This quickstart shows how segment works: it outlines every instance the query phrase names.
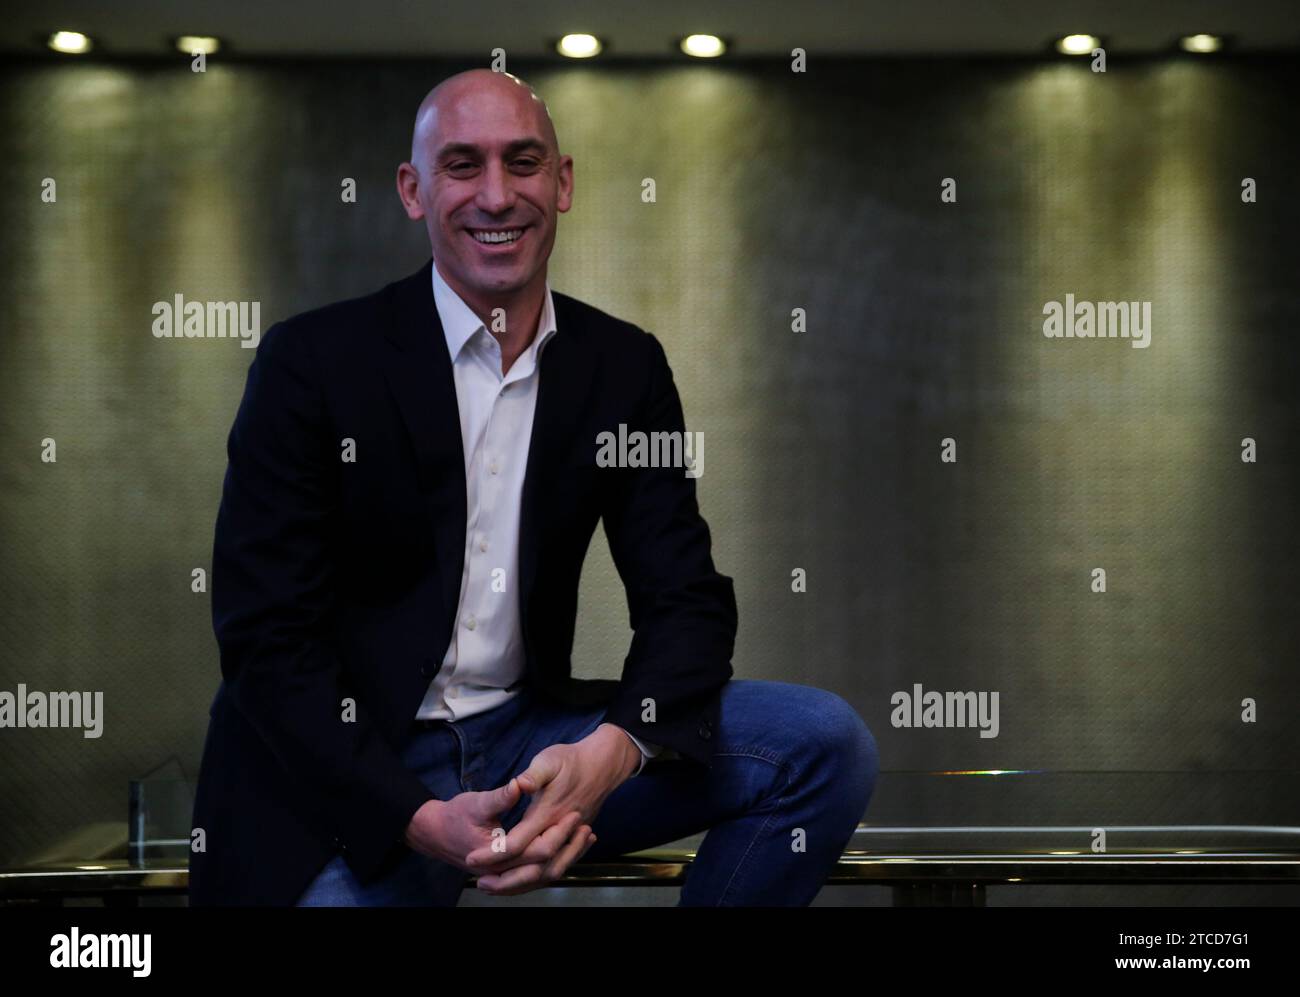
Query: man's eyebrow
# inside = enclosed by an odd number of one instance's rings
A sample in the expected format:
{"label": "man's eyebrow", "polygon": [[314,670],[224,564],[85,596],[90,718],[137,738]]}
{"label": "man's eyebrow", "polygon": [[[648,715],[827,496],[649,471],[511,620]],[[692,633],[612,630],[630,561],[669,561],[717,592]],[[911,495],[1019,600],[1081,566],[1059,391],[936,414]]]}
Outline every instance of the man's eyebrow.
{"label": "man's eyebrow", "polygon": [[[545,156],[548,147],[540,138],[528,137],[515,140],[507,144],[504,151],[506,156],[512,156],[525,151],[531,151]],[[470,143],[448,143],[441,148],[437,156],[438,162],[454,156],[466,156],[474,159],[480,155],[480,147]]]}

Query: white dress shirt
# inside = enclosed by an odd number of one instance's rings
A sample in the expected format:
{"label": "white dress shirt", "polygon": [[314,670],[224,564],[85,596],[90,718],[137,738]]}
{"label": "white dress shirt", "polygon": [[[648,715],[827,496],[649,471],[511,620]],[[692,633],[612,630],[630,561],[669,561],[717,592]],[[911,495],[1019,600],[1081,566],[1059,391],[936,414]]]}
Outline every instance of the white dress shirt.
{"label": "white dress shirt", "polygon": [[[517,580],[521,500],[537,395],[541,351],[557,331],[551,290],[548,282],[536,337],[503,376],[500,344],[458,294],[444,281],[436,265],[432,269],[433,294],[452,363],[466,467],[466,545],[456,621],[442,668],[432,681],[416,715],[421,719],[461,719],[498,707],[519,693],[525,665]],[[620,727],[643,755],[635,776],[663,747],[642,741]]]}

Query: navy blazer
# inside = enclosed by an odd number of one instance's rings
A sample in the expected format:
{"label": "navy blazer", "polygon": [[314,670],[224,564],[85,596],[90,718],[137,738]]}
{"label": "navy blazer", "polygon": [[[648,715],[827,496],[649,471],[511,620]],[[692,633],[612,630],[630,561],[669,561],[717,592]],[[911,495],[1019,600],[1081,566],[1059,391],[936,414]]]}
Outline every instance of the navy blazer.
{"label": "navy blazer", "polygon": [[[459,600],[466,532],[466,479],[454,375],[432,292],[430,260],[419,272],[370,295],[310,311],[273,325],[261,338],[228,441],[228,464],[215,531],[210,593],[222,678],[211,708],[193,815],[203,849],[190,854],[191,904],[292,904],[331,857],[341,853],[361,882],[373,881],[401,858],[409,819],[433,795],[399,760],[416,727],[415,713],[448,650]],[[542,352],[538,395],[522,497],[518,584],[528,687],[552,701],[582,708],[606,706],[606,718],[645,740],[675,749],[687,763],[710,765],[721,689],[729,679],[738,617],[732,581],[714,568],[709,530],[698,509],[694,481],[680,468],[601,468],[595,458],[603,431],[685,431],[681,402],[662,346],[653,335],[564,294],[553,292],[558,331]],[[626,594],[634,636],[619,679],[579,680],[570,672],[581,564],[600,518]],[[356,722],[343,722],[343,699],[356,701]],[[355,462],[342,460],[344,439],[355,440]],[[646,699],[654,700],[655,722],[641,722]]]}

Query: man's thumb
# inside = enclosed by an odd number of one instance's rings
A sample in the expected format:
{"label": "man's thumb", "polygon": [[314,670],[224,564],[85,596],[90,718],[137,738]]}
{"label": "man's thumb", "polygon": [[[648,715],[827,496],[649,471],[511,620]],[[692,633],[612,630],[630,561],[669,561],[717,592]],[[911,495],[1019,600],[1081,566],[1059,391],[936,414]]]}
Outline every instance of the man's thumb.
{"label": "man's thumb", "polygon": [[495,815],[505,812],[518,801],[522,793],[522,788],[518,785],[518,778],[512,778],[508,783],[486,794],[488,798],[488,813]]}
{"label": "man's thumb", "polygon": [[536,794],[559,774],[560,761],[554,754],[547,752],[541,752],[532,759],[527,769],[516,777],[519,781],[520,789],[527,794]]}

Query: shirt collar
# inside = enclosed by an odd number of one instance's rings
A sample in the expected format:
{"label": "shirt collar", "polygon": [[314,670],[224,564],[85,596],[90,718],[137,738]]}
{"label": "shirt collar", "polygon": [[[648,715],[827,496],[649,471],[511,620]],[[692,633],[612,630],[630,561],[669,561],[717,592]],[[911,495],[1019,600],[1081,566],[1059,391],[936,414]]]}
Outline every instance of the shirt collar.
{"label": "shirt collar", "polygon": [[[434,264],[431,268],[434,300],[441,321],[451,361],[455,363],[462,349],[480,329],[485,329],[480,319],[456,292],[448,285]],[[541,349],[557,330],[554,305],[550,286],[547,280],[542,312],[539,322],[538,332],[526,352],[540,358]]]}

